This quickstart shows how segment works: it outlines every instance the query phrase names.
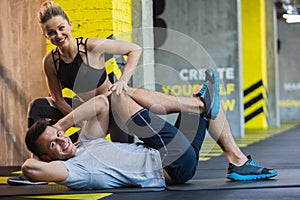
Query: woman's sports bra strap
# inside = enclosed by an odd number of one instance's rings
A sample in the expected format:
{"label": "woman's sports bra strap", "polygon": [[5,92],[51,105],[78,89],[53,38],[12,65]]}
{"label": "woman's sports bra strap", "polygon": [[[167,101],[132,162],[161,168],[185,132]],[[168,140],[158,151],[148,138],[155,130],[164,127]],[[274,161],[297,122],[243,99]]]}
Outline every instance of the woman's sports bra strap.
{"label": "woman's sports bra strap", "polygon": [[[76,38],[77,44],[78,52],[85,54],[86,58],[87,64],[89,64],[88,60],[87,49],[86,43],[87,43],[88,38],[78,37],[80,38]],[[80,45],[83,45],[84,46],[84,50],[83,52],[80,48]]]}
{"label": "woman's sports bra strap", "polygon": [[[52,51],[52,58],[55,66],[56,72],[58,71],[58,67],[57,63],[60,59],[60,54],[58,48],[57,48],[53,50]],[[55,59],[55,55],[56,53],[57,57]]]}

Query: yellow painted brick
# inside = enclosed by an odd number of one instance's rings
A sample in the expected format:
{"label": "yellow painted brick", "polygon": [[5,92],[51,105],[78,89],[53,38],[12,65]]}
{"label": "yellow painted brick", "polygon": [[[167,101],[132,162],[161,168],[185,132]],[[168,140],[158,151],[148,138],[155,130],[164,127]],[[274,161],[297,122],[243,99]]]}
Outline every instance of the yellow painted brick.
{"label": "yellow painted brick", "polygon": [[82,1],[82,5],[80,6],[84,9],[95,8],[112,8],[112,4],[111,0],[84,0],[86,1]]}
{"label": "yellow painted brick", "polygon": [[91,22],[87,22],[83,23],[83,26],[85,30],[89,31],[95,29],[109,30],[113,29],[113,23],[112,25],[110,21],[101,21],[97,22],[93,21],[89,21]]}
{"label": "yellow painted brick", "polygon": [[83,17],[82,11],[78,10],[72,10],[72,12],[68,12],[68,15],[72,23],[74,23],[76,21],[81,21],[82,19],[82,15]]}
{"label": "yellow painted brick", "polygon": [[113,17],[114,17],[114,20],[123,21],[129,23],[131,22],[128,20],[132,18],[128,15],[124,15],[124,13],[120,12],[116,13],[115,13]]}
{"label": "yellow painted brick", "polygon": [[82,15],[83,20],[87,20],[91,21],[104,19],[108,19],[113,20],[113,16],[111,11],[107,10],[90,10],[85,12],[84,11],[83,17]]}
{"label": "yellow painted brick", "polygon": [[[132,20],[131,9],[131,0],[87,0],[83,1],[73,0],[56,0],[65,10],[72,22],[73,28],[72,33],[75,38],[80,36],[87,37],[107,37],[112,34],[118,35],[117,39],[120,38],[128,41],[132,41],[132,35],[127,33],[132,30],[131,18]],[[52,49],[54,45],[48,44],[48,49]]]}

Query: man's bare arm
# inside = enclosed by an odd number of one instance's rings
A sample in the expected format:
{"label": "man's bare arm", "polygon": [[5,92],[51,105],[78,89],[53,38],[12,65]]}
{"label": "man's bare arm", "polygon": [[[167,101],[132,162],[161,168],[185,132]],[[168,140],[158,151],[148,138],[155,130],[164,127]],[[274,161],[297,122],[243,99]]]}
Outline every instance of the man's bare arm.
{"label": "man's bare arm", "polygon": [[61,119],[53,126],[57,128],[64,131],[66,130],[77,123],[94,118],[100,113],[105,106],[109,106],[108,101],[106,97],[102,95],[99,95],[89,100],[78,107]]}
{"label": "man's bare arm", "polygon": [[26,160],[22,166],[22,171],[23,173],[28,179],[29,180],[33,182],[41,182],[39,181],[46,182],[59,182],[63,181],[67,178],[68,174],[68,172],[66,168],[62,162],[60,161],[44,162],[33,158],[30,158]]}

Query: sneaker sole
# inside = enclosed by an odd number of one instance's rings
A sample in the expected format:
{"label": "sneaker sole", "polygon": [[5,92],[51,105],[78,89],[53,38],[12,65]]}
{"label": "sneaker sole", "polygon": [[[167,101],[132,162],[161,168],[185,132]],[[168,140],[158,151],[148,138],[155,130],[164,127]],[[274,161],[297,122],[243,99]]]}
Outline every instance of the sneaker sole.
{"label": "sneaker sole", "polygon": [[213,73],[211,74],[213,75],[209,74],[206,76],[211,77],[212,80],[207,80],[212,83],[214,91],[214,98],[213,105],[211,111],[211,119],[215,119],[217,116],[219,112],[220,107],[220,103],[219,88],[219,82],[218,75],[214,68],[211,68],[207,70],[207,74],[209,72]]}
{"label": "sneaker sole", "polygon": [[227,178],[231,180],[238,181],[246,181],[257,180],[266,179],[274,177],[278,175],[277,171],[276,173],[269,174],[255,175],[242,175],[235,173],[228,174]]}

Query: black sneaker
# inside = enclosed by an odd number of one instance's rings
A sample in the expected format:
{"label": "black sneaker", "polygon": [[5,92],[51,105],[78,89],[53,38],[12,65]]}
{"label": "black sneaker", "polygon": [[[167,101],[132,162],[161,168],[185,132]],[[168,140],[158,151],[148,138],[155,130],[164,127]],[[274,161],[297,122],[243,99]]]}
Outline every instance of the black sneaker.
{"label": "black sneaker", "polygon": [[214,119],[217,117],[219,111],[220,105],[219,83],[218,75],[214,68],[209,68],[205,73],[206,76],[205,81],[200,91],[193,95],[199,97],[200,97],[202,101],[203,101],[205,105],[205,109],[203,113],[202,112],[202,116],[209,118]]}
{"label": "black sneaker", "polygon": [[229,179],[236,181],[248,181],[255,180],[266,179],[277,176],[278,172],[277,171],[273,169],[269,169],[262,166],[253,161],[250,155],[248,157],[249,160],[243,165],[241,166],[235,166],[234,164],[230,163],[228,168],[227,177]]}
{"label": "black sneaker", "polygon": [[20,175],[18,176],[12,177],[7,179],[7,183],[11,185],[45,185],[49,183],[47,182],[32,182],[27,179],[24,175]]}

